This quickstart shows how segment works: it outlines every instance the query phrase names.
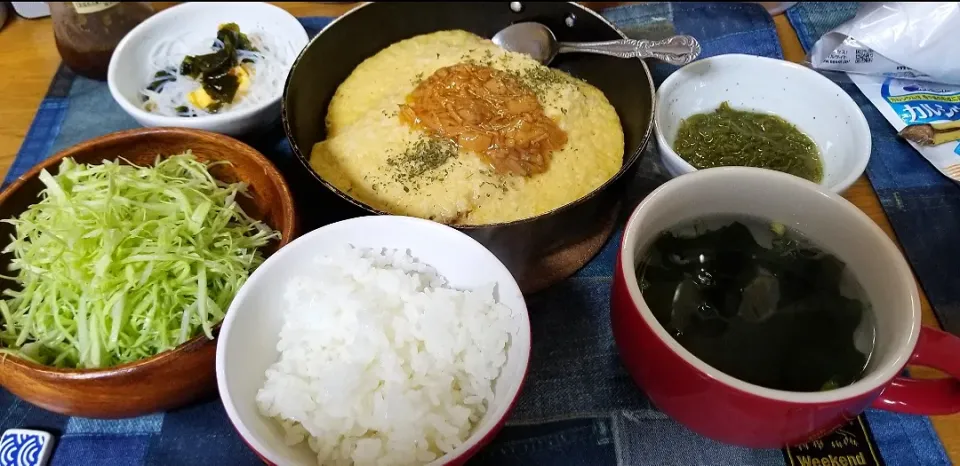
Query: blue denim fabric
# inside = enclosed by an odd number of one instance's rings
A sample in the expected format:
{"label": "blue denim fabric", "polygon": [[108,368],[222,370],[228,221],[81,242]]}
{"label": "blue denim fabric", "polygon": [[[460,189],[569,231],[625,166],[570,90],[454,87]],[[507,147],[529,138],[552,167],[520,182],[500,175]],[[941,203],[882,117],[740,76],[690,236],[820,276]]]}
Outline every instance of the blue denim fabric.
{"label": "blue denim fabric", "polygon": [[[718,444],[694,434],[656,410],[633,383],[619,361],[611,333],[608,306],[611,273],[620,236],[618,231],[594,260],[567,281],[529,298],[533,337],[533,354],[527,383],[514,412],[502,433],[469,464],[474,465],[715,465],[784,465],[780,450],[753,450]],[[0,429],[16,427],[45,429],[59,436],[52,465],[250,465],[261,464],[234,432],[219,401],[213,400],[178,410],[134,419],[109,421],[69,418],[46,412],[0,390]],[[701,41],[705,56],[735,52],[782,58],[782,53],[772,20],[763,9],[753,4],[657,3],[608,9],[603,15],[633,37],[662,37],[676,33],[692,34]],[[69,71],[60,70],[36,116],[6,183],[58,150],[100,134],[138,126],[113,101],[105,84],[73,76]],[[868,417],[888,465],[950,464],[927,419],[872,411]],[[648,151],[625,205],[629,208],[665,179],[652,150]],[[279,129],[253,143],[290,176],[296,176],[289,148]],[[311,36],[329,22],[327,18],[302,18]],[[657,84],[676,68],[656,63],[651,67]]]}
{"label": "blue denim fabric", "polygon": [[853,18],[857,12],[858,2],[803,2],[787,10],[786,15],[796,32],[801,44],[805,50],[810,50],[821,36],[835,27]]}

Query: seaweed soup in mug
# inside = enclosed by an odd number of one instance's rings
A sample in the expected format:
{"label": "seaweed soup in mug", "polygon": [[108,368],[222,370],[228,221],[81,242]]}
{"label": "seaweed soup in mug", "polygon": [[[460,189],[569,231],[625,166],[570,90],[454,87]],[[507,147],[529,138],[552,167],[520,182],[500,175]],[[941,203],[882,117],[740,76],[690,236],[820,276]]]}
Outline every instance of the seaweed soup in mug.
{"label": "seaweed soup in mug", "polygon": [[859,283],[841,260],[784,225],[752,217],[724,215],[707,217],[683,224],[662,233],[641,254],[636,272],[642,295],[658,321],[680,344],[698,358],[718,370],[745,382],[773,389],[798,392],[812,392],[834,389],[854,383],[862,376],[874,347],[875,325],[871,307]]}

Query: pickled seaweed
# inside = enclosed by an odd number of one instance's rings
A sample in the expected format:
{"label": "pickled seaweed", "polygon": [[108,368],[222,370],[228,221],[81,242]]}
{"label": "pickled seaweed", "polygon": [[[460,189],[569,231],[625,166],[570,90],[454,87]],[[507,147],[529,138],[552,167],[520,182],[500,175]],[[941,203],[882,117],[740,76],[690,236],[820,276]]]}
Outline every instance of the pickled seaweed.
{"label": "pickled seaweed", "polygon": [[781,171],[819,183],[823,177],[823,166],[816,144],[792,124],[775,115],[732,109],[727,102],[723,102],[714,112],[697,114],[682,121],[673,148],[679,156],[698,169],[703,169],[722,166],[750,166]]}
{"label": "pickled seaweed", "polygon": [[[637,273],[644,299],[660,323],[684,347],[707,364],[740,380],[773,389],[810,392],[842,387],[853,383],[861,377],[873,348],[874,330],[871,311],[855,281],[838,258],[812,245],[804,238],[779,224],[772,227],[751,218],[738,218],[711,230],[701,227],[694,236],[665,231],[652,245],[638,267]],[[765,234],[755,236],[751,231],[761,231]]]}

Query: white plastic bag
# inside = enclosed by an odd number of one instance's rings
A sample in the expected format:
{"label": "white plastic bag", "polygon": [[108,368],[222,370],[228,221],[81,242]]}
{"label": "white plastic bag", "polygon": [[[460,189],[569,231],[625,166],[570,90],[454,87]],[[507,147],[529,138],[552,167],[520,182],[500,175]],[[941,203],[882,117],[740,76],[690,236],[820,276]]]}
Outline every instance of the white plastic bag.
{"label": "white plastic bag", "polygon": [[[815,69],[846,72],[852,81],[898,132],[910,125],[939,124],[938,129],[946,122],[960,121],[960,47],[956,44],[960,36],[960,2],[924,3],[893,2],[873,3],[864,2],[853,19],[827,33],[814,45],[808,57],[808,65]],[[960,183],[960,143],[952,141],[936,145],[923,145],[910,141],[911,145],[944,175]]]}
{"label": "white plastic bag", "polygon": [[863,2],[854,18],[824,35],[814,46],[808,57],[811,67],[820,70],[831,70],[859,74],[912,79],[960,85],[960,48],[956,45],[960,36],[960,2],[887,2],[877,3]]}

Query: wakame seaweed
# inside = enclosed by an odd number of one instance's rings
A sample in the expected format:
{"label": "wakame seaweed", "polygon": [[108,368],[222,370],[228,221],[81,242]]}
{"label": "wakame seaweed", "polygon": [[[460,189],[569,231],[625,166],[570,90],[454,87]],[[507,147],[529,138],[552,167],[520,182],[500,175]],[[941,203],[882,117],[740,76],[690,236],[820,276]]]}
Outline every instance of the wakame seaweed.
{"label": "wakame seaweed", "polygon": [[228,23],[223,25],[218,29],[217,38],[220,41],[226,46],[232,47],[235,50],[243,50],[256,52],[257,50],[252,44],[247,35],[241,32],[239,26],[235,23]]}
{"label": "wakame seaweed", "polygon": [[179,116],[186,117],[197,117],[196,113],[188,107],[184,105],[175,107],[175,111],[177,112]]}
{"label": "wakame seaweed", "polygon": [[204,77],[203,82],[203,88],[205,92],[213,98],[214,102],[207,107],[207,110],[215,113],[221,108],[223,104],[232,102],[233,98],[236,94],[239,87],[239,77],[229,73],[219,76],[214,76]]}
{"label": "wakame seaweed", "polygon": [[845,264],[836,257],[815,247],[794,232],[771,233],[771,247],[760,246],[747,224],[762,230],[767,224],[751,219],[740,219],[721,227],[699,232],[694,236],[664,233],[654,242],[638,267],[637,274],[644,299],[659,322],[681,345],[707,364],[731,376],[750,383],[774,389],[809,392],[847,386],[860,378],[872,351],[873,321],[867,302],[840,293]]}
{"label": "wakame seaweed", "polygon": [[204,90],[214,101],[205,109],[211,112],[216,112],[225,104],[233,101],[240,84],[239,78],[231,72],[239,63],[237,50],[256,51],[248,37],[239,30],[239,26],[233,22],[222,25],[218,30],[217,39],[223,45],[212,53],[201,55],[186,56],[180,65],[180,73],[200,81]]}
{"label": "wakame seaweed", "polygon": [[174,75],[174,71],[170,70],[162,70],[155,73],[154,78],[150,85],[146,86],[149,91],[159,92],[165,83],[176,80],[176,76]]}
{"label": "wakame seaweed", "polygon": [[217,76],[225,74],[237,64],[235,52],[231,49],[225,48],[209,54],[186,56],[181,64],[180,73],[195,79],[201,79],[206,76]]}
{"label": "wakame seaweed", "polygon": [[714,112],[696,114],[682,121],[673,147],[679,156],[698,169],[726,166],[748,166],[778,170],[819,183],[823,176],[823,166],[816,144],[792,124],[775,115],[733,109],[724,101]]}

